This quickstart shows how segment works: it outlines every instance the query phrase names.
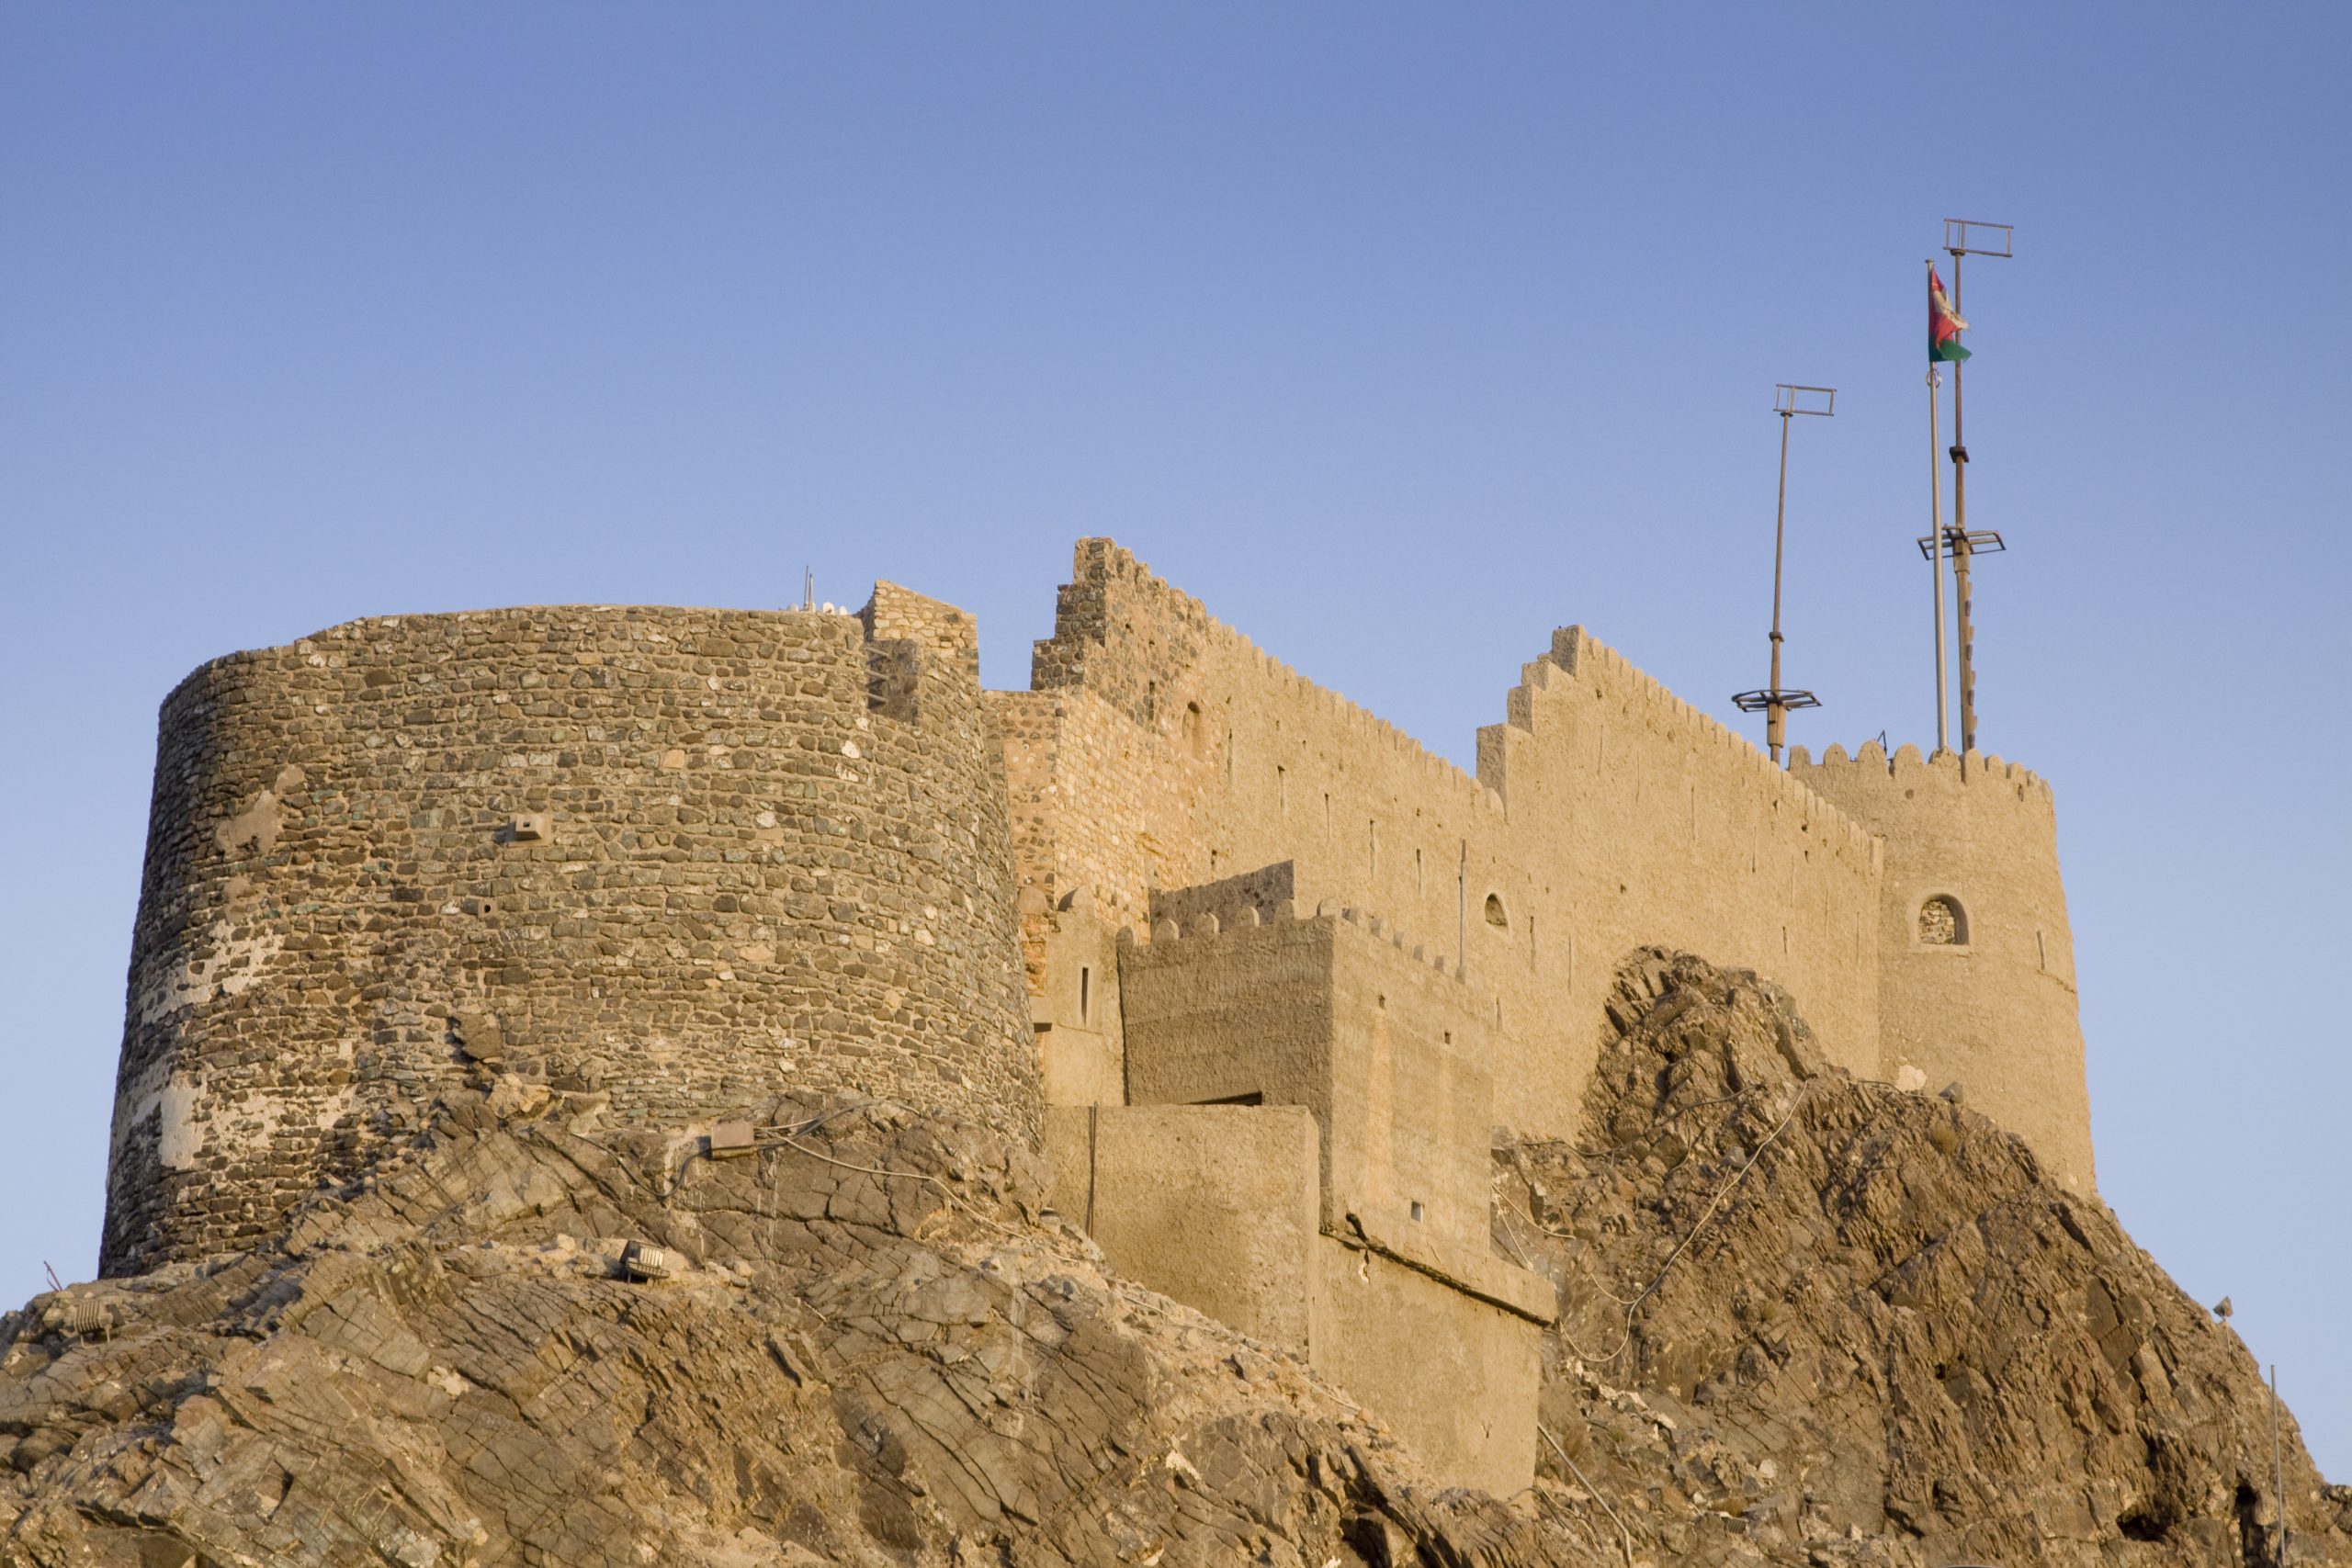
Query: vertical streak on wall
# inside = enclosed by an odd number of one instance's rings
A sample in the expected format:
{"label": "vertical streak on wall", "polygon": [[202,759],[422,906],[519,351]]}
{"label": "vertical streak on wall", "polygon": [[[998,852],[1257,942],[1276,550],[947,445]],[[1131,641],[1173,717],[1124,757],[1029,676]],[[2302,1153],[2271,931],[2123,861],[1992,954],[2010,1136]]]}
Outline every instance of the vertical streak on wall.
{"label": "vertical streak on wall", "polygon": [[1468,843],[1465,838],[1461,843],[1457,885],[1457,969],[1465,968],[1467,960],[1468,855]]}

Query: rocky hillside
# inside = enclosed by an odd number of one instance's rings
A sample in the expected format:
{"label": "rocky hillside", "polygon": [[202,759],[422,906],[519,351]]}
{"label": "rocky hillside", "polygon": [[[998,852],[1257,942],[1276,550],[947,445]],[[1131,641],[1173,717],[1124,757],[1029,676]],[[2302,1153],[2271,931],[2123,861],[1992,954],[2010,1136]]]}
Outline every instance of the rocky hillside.
{"label": "rocky hillside", "polygon": [[[1037,1161],[991,1131],[878,1104],[775,1102],[749,1156],[714,1161],[696,1140],[597,1132],[527,1083],[492,1082],[447,1101],[409,1160],[364,1191],[320,1196],[258,1252],[44,1296],[0,1322],[0,1563],[166,1568],[241,1564],[641,1564],[773,1565],[1595,1563],[2278,1562],[2267,1404],[2245,1349],[2179,1293],[2101,1210],[2042,1181],[2023,1146],[1956,1103],[1855,1082],[1821,1066],[1786,1000],[1749,977],[1656,954],[1629,971],[1581,1145],[1498,1142],[1497,1244],[1559,1281],[1566,1311],[1549,1348],[1539,1482],[1515,1500],[1432,1492],[1378,1423],[1292,1359],[1105,1272],[1090,1242],[1046,1207]],[[2324,1487],[2283,1424],[2291,1562],[2352,1562],[2352,1495]]]}
{"label": "rocky hillside", "polygon": [[490,1096],[468,1096],[447,1111],[413,1163],[368,1192],[311,1203],[279,1243],[243,1257],[39,1297],[0,1336],[0,1562],[184,1568],[190,1564],[628,1565],[1271,1563],[1408,1561],[1412,1541],[1496,1542],[1535,1561],[1542,1508],[1417,1492],[1409,1455],[1303,1368],[1152,1293],[1104,1276],[1091,1243],[1042,1207],[1043,1168],[989,1131],[878,1107],[775,1105],[755,1156],[714,1162],[692,1141],[584,1136],[549,1120],[498,1120]]}
{"label": "rocky hillside", "polygon": [[[1623,971],[1581,1144],[1498,1144],[1497,1242],[1558,1282],[1565,1311],[1548,1347],[1543,1468],[1607,1499],[1637,1559],[1913,1563],[2273,1564],[2280,1562],[2270,1401],[2252,1355],[2128,1238],[2109,1211],[2043,1179],[2027,1148],[1951,1095],[1910,1094],[1826,1068],[1784,996],[1750,976],[1653,953]],[[2352,1562],[2352,1489],[2324,1487],[2283,1411],[2278,1428],[2290,1562]]]}

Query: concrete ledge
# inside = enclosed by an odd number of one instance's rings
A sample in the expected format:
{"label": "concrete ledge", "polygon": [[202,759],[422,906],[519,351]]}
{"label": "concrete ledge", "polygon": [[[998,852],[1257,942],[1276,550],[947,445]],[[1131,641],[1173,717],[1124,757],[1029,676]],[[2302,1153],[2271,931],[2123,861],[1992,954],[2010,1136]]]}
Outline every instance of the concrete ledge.
{"label": "concrete ledge", "polygon": [[1558,1314],[1556,1289],[1549,1279],[1491,1255],[1482,1255],[1434,1236],[1410,1235],[1385,1224],[1368,1224],[1352,1212],[1347,1217],[1352,1233],[1329,1230],[1325,1233],[1346,1247],[1363,1247],[1460,1291],[1540,1325],[1549,1325]]}

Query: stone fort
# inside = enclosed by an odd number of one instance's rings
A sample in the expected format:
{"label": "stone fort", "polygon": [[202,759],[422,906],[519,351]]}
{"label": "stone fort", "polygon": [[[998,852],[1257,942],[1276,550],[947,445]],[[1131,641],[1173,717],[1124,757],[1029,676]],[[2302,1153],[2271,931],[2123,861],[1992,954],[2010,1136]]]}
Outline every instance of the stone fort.
{"label": "stone fort", "polygon": [[1514,1492],[1532,1472],[1540,1349],[1555,1286],[1498,1251],[1489,1235],[1492,1134],[1574,1137],[1624,960],[1653,945],[1747,968],[1794,994],[1834,1064],[1911,1089],[1957,1085],[2062,1180],[2087,1192],[2094,1178],[2073,961],[2049,785],[2020,767],[1974,754],[1795,750],[1785,771],[1576,626],[1554,633],[1478,740],[1473,774],[1282,665],[1106,539],[1085,539],[1024,693],[982,690],[971,616],[885,581],[862,612],[539,608],[368,619],[202,666],[164,701],[114,1117],[102,1269],[117,1275],[260,1242],[307,1193],[359,1179],[424,1122],[435,1097],[492,1065],[507,1107],[690,1135],[786,1091],[867,1095],[997,1124],[1045,1151],[1060,1206],[1121,1271],[1309,1362],[1391,1422],[1443,1479]]}

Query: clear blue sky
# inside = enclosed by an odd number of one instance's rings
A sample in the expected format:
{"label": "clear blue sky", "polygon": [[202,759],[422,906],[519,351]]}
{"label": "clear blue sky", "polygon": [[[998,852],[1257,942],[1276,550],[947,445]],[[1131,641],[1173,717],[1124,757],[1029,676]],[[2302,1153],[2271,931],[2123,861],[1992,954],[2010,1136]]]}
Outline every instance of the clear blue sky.
{"label": "clear blue sky", "polygon": [[2079,953],[2101,1186],[2139,1240],[2200,1301],[2228,1293],[2334,1475],[2352,1479],[2346,927],[2346,492],[2350,12],[2340,6],[1408,6],[1252,4],[1171,6],[24,6],[0,8],[0,604],[8,637],[0,816],[13,829],[0,908],[0,1298],[90,1271],[158,700],[197,661],[368,614],[554,601],[782,604],[813,567],[821,596],[857,602],[884,575],[978,611],[991,684],[1021,685],[1077,536],[1111,533],[1281,656],[1461,761],[1553,626],[1579,620],[1718,716],[1763,676],[1778,379],[1839,386],[1839,415],[1794,433],[1788,674],[1829,705],[1793,722],[1798,740],[1928,739],[1922,268],[1951,213],[2017,224],[2018,258],[1970,269],[1972,520],[2010,538],[1979,591],[1984,739],[2054,781]]}

